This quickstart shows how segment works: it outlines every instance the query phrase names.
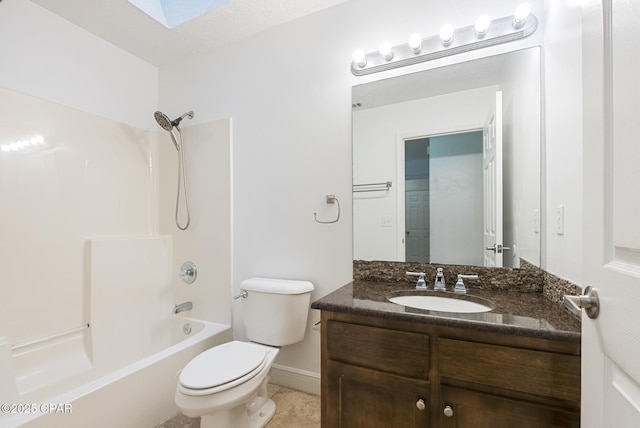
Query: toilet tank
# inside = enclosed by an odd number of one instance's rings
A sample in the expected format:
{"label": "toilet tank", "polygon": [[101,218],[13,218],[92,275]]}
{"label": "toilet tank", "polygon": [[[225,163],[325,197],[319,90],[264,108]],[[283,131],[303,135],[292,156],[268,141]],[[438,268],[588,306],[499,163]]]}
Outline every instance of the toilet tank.
{"label": "toilet tank", "polygon": [[299,342],[304,338],[310,303],[310,297],[314,287],[312,283],[305,281],[265,278],[251,278],[241,282],[240,289],[247,292],[247,296],[242,299],[242,314],[247,336],[251,341],[273,346],[283,346]]}

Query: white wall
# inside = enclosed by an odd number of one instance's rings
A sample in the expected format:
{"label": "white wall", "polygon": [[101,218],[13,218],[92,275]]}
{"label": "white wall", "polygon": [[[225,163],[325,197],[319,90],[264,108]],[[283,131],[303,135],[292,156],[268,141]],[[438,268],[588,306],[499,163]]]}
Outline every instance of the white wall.
{"label": "white wall", "polygon": [[540,267],[542,234],[539,227],[541,192],[541,145],[543,147],[541,110],[542,80],[540,50],[524,51],[505,64],[506,76],[501,88],[503,92],[503,163],[505,180],[504,185],[504,243],[512,248],[504,254],[504,267],[518,267],[520,257],[535,265]]}
{"label": "white wall", "polygon": [[4,0],[0,6],[0,56],[2,63],[0,70],[0,85],[141,128],[151,128],[154,123],[152,114],[158,105],[157,97],[158,85],[157,68],[129,54],[29,1],[15,0]]}
{"label": "white wall", "polygon": [[[160,110],[176,113],[192,109],[196,112],[196,122],[233,117],[234,187],[234,292],[243,279],[258,275],[311,280],[315,285],[314,300],[351,281],[352,272],[351,179],[351,85],[541,43],[541,32],[523,41],[376,75],[358,78],[349,73],[351,53],[357,46],[367,51],[375,51],[382,38],[388,38],[392,44],[404,43],[410,32],[437,34],[443,22],[448,21],[455,27],[469,26],[483,12],[498,17],[511,15],[517,3],[512,0],[497,0],[490,3],[462,0],[449,2],[444,6],[418,0],[402,0],[391,3],[383,0],[354,0],[279,27],[205,56],[160,68]],[[282,349],[277,364],[317,374],[320,369],[319,335],[309,329],[305,342]],[[323,219],[335,215],[335,207],[324,204],[326,194],[335,194],[341,202],[342,220],[332,226],[314,223],[313,212]],[[239,307],[234,306],[235,335],[241,339],[244,335],[238,312]],[[534,13],[541,14],[541,1],[532,2]],[[318,313],[312,313],[311,322],[319,318]]]}
{"label": "white wall", "polygon": [[[580,285],[583,281],[582,274],[582,177],[582,103],[581,9],[578,2],[570,2],[550,0],[546,2],[547,26],[544,43],[545,107],[545,158],[546,170],[543,176],[546,180],[546,198],[542,201],[546,205],[543,220],[546,230],[544,234],[546,255],[543,265],[550,272]],[[556,209],[557,205],[564,205],[564,235],[556,235]]]}

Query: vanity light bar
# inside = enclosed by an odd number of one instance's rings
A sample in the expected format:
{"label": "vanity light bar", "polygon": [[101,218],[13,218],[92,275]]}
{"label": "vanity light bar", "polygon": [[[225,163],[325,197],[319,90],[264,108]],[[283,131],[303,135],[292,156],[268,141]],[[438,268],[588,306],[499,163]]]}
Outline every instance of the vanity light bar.
{"label": "vanity light bar", "polygon": [[351,66],[351,72],[356,76],[360,76],[393,69],[454,55],[525,38],[534,33],[538,26],[538,21],[535,15],[530,14],[521,22],[515,22],[513,16],[504,17],[490,22],[488,29],[483,33],[479,33],[474,25],[454,30],[450,38],[444,44],[440,35],[423,38],[417,49],[418,44],[414,35],[411,41],[412,47],[407,43],[392,47],[390,53],[384,55],[377,51],[365,54],[360,50],[358,59],[355,54]]}

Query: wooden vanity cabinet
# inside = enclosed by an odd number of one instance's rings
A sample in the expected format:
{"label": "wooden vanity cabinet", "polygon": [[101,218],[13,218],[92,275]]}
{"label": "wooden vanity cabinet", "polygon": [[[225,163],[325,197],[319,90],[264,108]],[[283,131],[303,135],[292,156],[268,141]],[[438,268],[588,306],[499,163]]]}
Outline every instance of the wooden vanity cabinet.
{"label": "wooden vanity cabinet", "polygon": [[580,427],[580,344],[524,337],[349,314],[322,311],[322,424],[324,428],[384,427],[501,428],[527,428]]}
{"label": "wooden vanity cabinet", "polygon": [[425,334],[326,319],[323,324],[322,337],[323,344],[322,377],[322,426],[335,428],[416,427],[429,427],[430,385],[428,379],[430,338]]}

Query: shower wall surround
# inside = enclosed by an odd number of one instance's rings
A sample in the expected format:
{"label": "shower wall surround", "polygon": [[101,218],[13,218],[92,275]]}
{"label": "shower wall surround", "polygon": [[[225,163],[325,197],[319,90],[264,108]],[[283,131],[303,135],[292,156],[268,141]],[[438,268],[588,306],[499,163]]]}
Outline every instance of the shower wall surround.
{"label": "shower wall surround", "polygon": [[[0,86],[0,189],[3,203],[0,212],[0,296],[0,334],[10,345],[85,325],[91,324],[96,302],[91,301],[91,265],[90,239],[116,238],[121,240],[169,236],[173,256],[168,265],[147,274],[155,278],[159,272],[164,272],[157,284],[157,295],[162,294],[168,313],[176,301],[190,300],[194,302],[193,315],[214,322],[230,324],[231,242],[231,188],[230,157],[231,119],[224,119],[183,128],[190,179],[190,195],[192,203],[192,226],[188,232],[178,231],[173,221],[176,189],[175,149],[163,131],[149,131],[15,91]],[[189,287],[178,279],[179,265],[189,259],[200,267],[198,281]],[[132,287],[123,291],[121,299],[129,299],[139,291]],[[143,263],[148,254],[143,252],[137,255]]]}
{"label": "shower wall surround", "polygon": [[[155,204],[156,191],[152,168],[156,155],[152,143],[153,133],[35,97],[0,87],[0,114],[3,119],[0,123],[0,191],[3,202],[0,212],[0,271],[1,275],[0,334],[13,343],[75,327],[86,322],[84,311],[86,297],[85,278],[87,271],[84,249],[87,238],[96,237],[152,234],[157,228]],[[41,139],[42,143],[25,147],[21,142],[32,138]]]}
{"label": "shower wall surround", "polygon": [[[165,130],[158,130],[159,174],[159,233],[173,235],[173,278],[175,303],[192,300],[194,306],[189,315],[199,319],[225,324],[231,324],[231,319],[232,249],[232,176],[231,167],[232,145],[232,120],[227,118],[201,124],[187,125],[183,122],[182,133],[185,156],[185,166],[188,173],[188,184],[191,221],[189,228],[183,232],[177,229],[174,218],[177,188],[177,157],[175,148]],[[197,266],[198,274],[195,283],[187,284],[178,278],[180,267],[186,261],[191,261]]]}

